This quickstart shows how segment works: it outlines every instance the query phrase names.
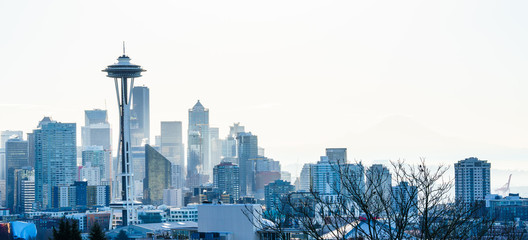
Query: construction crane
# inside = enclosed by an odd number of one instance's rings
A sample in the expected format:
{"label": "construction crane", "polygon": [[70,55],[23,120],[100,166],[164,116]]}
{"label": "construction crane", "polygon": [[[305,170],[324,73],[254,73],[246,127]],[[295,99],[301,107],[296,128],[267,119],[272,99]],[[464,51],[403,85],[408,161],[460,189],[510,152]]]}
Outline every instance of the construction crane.
{"label": "construction crane", "polygon": [[500,194],[505,195],[510,192],[510,183],[512,174],[510,174],[509,177],[508,182],[503,186],[499,188],[498,188],[494,190],[498,193],[502,193]]}

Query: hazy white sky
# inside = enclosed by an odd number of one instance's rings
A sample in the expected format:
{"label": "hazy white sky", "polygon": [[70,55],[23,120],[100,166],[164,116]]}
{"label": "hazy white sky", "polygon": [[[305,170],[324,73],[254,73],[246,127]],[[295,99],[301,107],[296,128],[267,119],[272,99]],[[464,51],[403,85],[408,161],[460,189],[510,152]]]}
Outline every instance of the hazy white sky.
{"label": "hazy white sky", "polygon": [[121,41],[127,41],[127,53],[133,61],[148,70],[138,82],[149,87],[151,92],[151,133],[158,135],[161,120],[180,120],[187,125],[187,110],[199,99],[210,111],[212,125],[220,127],[222,136],[233,122],[238,122],[257,135],[268,156],[281,161],[284,168],[296,174],[303,162],[316,162],[326,147],[348,147],[350,159],[361,159],[367,162],[403,158],[413,161],[422,156],[436,163],[452,164],[465,157],[474,156],[490,160],[493,168],[528,170],[528,71],[528,1],[202,1],[0,1],[0,113],[0,129],[19,129],[30,132],[45,114],[61,122],[77,122],[79,129],[84,121],[83,110],[107,106],[113,126],[117,129],[117,108],[113,82],[100,71],[121,55]]}

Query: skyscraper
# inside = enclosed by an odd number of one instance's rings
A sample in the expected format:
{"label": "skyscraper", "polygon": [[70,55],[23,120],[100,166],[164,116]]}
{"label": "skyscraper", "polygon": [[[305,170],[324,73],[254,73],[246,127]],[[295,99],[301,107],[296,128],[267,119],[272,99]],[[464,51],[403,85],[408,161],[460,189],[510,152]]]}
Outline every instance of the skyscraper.
{"label": "skyscraper", "polygon": [[23,132],[21,131],[5,130],[0,132],[0,148],[5,148],[5,143],[10,139],[16,138],[21,139],[23,139]]}
{"label": "skyscraper", "polygon": [[[207,109],[198,101],[189,112],[188,141],[188,152],[187,175],[188,179],[195,179],[189,182],[193,182],[195,183],[190,185],[202,184],[208,178],[204,176],[212,176],[212,168],[210,158],[210,146],[209,123],[209,110]],[[199,178],[198,182],[195,181]]]}
{"label": "skyscraper", "polygon": [[[234,123],[233,126],[230,126],[230,130],[229,135],[225,138],[227,139],[223,140],[222,153],[223,157],[228,158],[236,158],[237,156],[237,143],[236,139],[238,135],[238,133],[245,132],[245,127],[240,125],[240,123]],[[239,162],[234,162],[237,163]]]}
{"label": "skyscraper", "polygon": [[185,166],[184,157],[184,146],[182,140],[182,121],[161,121],[161,138],[160,149],[162,154],[173,164],[179,165],[183,168]]}
{"label": "skyscraper", "polygon": [[15,188],[16,184],[15,179],[15,171],[24,167],[29,167],[28,154],[28,142],[22,140],[18,138],[13,138],[8,140],[5,144],[6,150],[6,165],[7,173],[6,184],[7,192],[6,197],[7,207],[12,211],[16,211],[15,206]]}
{"label": "skyscraper", "polygon": [[133,87],[132,94],[133,108],[131,112],[131,136],[132,146],[142,146],[142,143],[149,143],[150,135],[150,116],[149,93],[149,87],[144,86]]}
{"label": "skyscraper", "polygon": [[211,127],[209,130],[210,136],[210,155],[211,165],[214,166],[220,164],[222,157],[222,141],[219,136],[219,128],[214,127],[216,128]]}
{"label": "skyscraper", "polygon": [[[9,139],[14,138],[23,139],[23,131],[18,131],[6,130],[0,132],[0,180],[6,180],[7,171],[6,167],[5,150],[5,144]],[[5,191],[4,189],[0,189],[0,191]],[[2,199],[3,202],[6,199]]]}
{"label": "skyscraper", "polygon": [[253,188],[255,184],[255,175],[254,166],[250,160],[258,157],[258,138],[250,132],[243,132],[238,134],[237,139],[238,147],[237,149],[239,162],[240,172],[240,187],[241,197],[253,194]]}
{"label": "skyscraper", "polygon": [[35,169],[36,201],[41,209],[52,208],[52,202],[51,196],[53,187],[64,186],[70,186],[76,179],[76,123],[62,123],[51,120],[49,117],[44,117],[40,122],[37,129],[33,131],[35,139]]}
{"label": "skyscraper", "polygon": [[326,156],[327,156],[329,161],[337,163],[337,162],[342,163],[346,163],[347,161],[347,149],[345,148],[327,148],[326,151]]}
{"label": "skyscraper", "polygon": [[221,194],[228,194],[231,200],[230,203],[234,203],[235,201],[239,199],[240,193],[239,166],[230,162],[222,162],[214,167],[213,174],[214,178],[213,182],[213,186],[219,190]]}
{"label": "skyscraper", "polygon": [[457,201],[461,201],[467,203],[472,203],[477,200],[483,200],[486,195],[490,193],[490,172],[491,164],[484,160],[480,160],[474,157],[470,157],[455,163],[455,197]]}
{"label": "skyscraper", "polygon": [[391,175],[389,169],[381,164],[374,164],[367,169],[365,174],[367,194],[372,199],[371,206],[373,205],[379,209],[383,207],[385,203],[391,202],[392,182]]}
{"label": "skyscraper", "polygon": [[171,162],[159,152],[149,145],[145,145],[145,174],[143,194],[145,204],[161,205],[163,202],[163,190],[171,187]]}
{"label": "skyscraper", "polygon": [[111,128],[108,121],[107,110],[93,109],[95,110],[85,110],[85,126],[81,127],[82,141],[82,151],[92,151],[96,148],[101,148],[104,154],[103,157],[103,161],[99,164],[92,164],[92,166],[96,166],[100,168],[101,172],[100,176],[103,180],[110,181],[112,174],[112,163]]}

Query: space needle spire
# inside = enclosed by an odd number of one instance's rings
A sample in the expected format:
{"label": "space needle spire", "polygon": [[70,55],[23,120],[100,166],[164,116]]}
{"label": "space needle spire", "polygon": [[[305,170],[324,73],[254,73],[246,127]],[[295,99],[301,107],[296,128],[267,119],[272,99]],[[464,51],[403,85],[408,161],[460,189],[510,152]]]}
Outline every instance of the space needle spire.
{"label": "space needle spire", "polygon": [[[134,84],[134,79],[140,77],[142,72],[146,71],[139,66],[130,63],[130,58],[125,53],[125,45],[123,41],[123,55],[117,58],[118,62],[109,66],[102,71],[107,73],[107,77],[114,79],[120,118],[120,131],[118,151],[118,162],[121,167],[121,173],[117,175],[115,179],[119,176],[121,177],[121,194],[115,194],[110,205],[112,212],[110,224],[113,229],[114,222],[114,211],[121,211],[122,215],[122,226],[138,224],[137,208],[140,202],[136,201],[134,191],[133,167],[131,155],[130,132],[130,107],[132,95],[132,91]],[[117,183],[114,187],[117,188]]]}

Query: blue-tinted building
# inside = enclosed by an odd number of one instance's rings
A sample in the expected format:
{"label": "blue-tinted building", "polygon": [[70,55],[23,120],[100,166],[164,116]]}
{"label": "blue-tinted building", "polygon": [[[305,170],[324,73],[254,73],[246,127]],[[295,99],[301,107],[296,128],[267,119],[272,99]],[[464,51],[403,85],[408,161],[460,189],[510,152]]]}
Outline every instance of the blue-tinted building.
{"label": "blue-tinted building", "polygon": [[76,179],[76,123],[62,123],[51,120],[48,116],[39,122],[38,129],[34,129],[35,165],[35,199],[40,209],[52,208],[52,188],[59,186],[70,186]]}
{"label": "blue-tinted building", "polygon": [[138,86],[133,88],[132,93],[132,100],[133,104],[131,112],[131,142],[132,146],[141,146],[145,139],[145,143],[149,143],[150,133],[150,116],[149,93],[149,88],[145,86]]}
{"label": "blue-tinted building", "polygon": [[282,200],[283,196],[292,192],[295,191],[295,187],[289,182],[281,180],[276,180],[276,181],[269,184],[265,186],[265,196],[266,208],[268,211],[274,209],[284,210],[285,204],[282,204]]}
{"label": "blue-tinted building", "polygon": [[24,141],[19,138],[13,138],[15,139],[10,139],[5,143],[6,165],[7,172],[6,183],[6,188],[7,192],[6,196],[7,206],[11,211],[15,212],[15,204],[16,206],[15,197],[15,188],[16,184],[15,177],[15,172],[17,169],[21,169],[25,167],[29,167],[28,152],[28,142]]}
{"label": "blue-tinted building", "polygon": [[82,209],[87,207],[87,189],[88,183],[85,181],[75,181],[73,185],[75,187],[76,205],[77,208]]}
{"label": "blue-tinted building", "polygon": [[228,194],[230,198],[230,203],[234,203],[235,201],[239,199],[240,193],[239,166],[230,162],[223,162],[214,167],[213,176],[214,176],[213,185],[222,195]]}
{"label": "blue-tinted building", "polygon": [[256,135],[251,134],[251,132],[242,132],[237,134],[238,152],[238,156],[240,172],[240,193],[242,197],[244,196],[253,194],[255,183],[255,174],[253,161],[250,160],[258,157],[258,139]]}
{"label": "blue-tinted building", "polygon": [[206,108],[198,101],[188,113],[189,114],[188,137],[188,146],[187,169],[187,176],[190,187],[198,186],[206,182],[207,176],[212,176],[212,169],[210,157],[210,146],[209,123],[209,110]]}

